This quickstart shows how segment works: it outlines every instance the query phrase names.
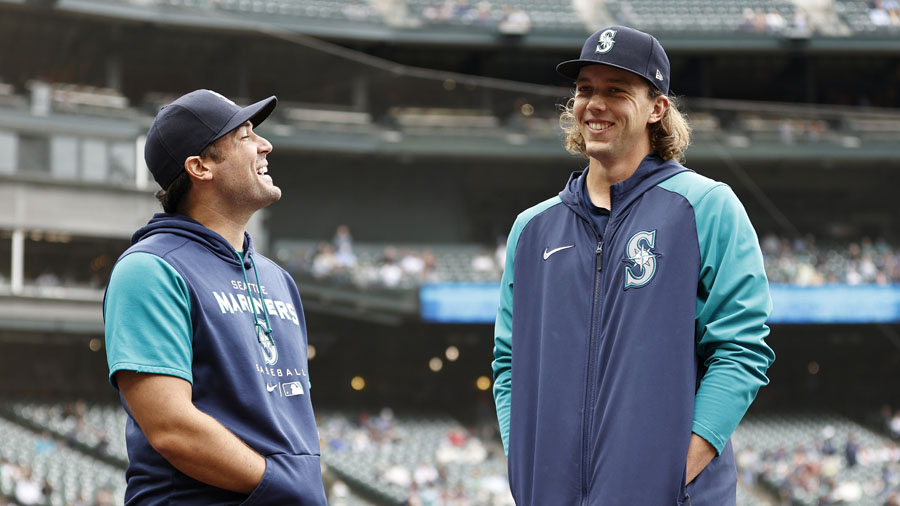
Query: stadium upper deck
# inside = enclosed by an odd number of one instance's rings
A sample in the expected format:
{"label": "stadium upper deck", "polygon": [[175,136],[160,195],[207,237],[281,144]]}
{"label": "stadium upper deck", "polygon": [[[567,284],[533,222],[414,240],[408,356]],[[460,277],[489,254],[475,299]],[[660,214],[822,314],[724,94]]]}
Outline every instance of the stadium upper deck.
{"label": "stadium upper deck", "polygon": [[685,47],[715,48],[724,40],[732,47],[770,47],[779,40],[805,41],[812,46],[837,47],[827,39],[845,40],[866,37],[866,48],[882,47],[900,35],[900,10],[894,0],[874,3],[861,0],[838,0],[834,2],[807,0],[754,0],[750,2],[698,0],[659,0],[645,1],[611,0],[591,2],[572,0],[513,0],[501,2],[458,0],[164,0],[57,0],[43,3],[71,11],[142,20],[151,18],[218,28],[286,30],[339,39],[381,40],[459,44],[495,43],[497,35],[508,42],[512,36],[527,45],[567,47],[594,29],[614,23],[625,24],[660,34]]}

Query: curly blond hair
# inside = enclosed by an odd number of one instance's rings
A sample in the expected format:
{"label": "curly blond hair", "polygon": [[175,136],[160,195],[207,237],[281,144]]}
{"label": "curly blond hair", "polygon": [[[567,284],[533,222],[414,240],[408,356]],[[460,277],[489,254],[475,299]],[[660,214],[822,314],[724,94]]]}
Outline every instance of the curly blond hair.
{"label": "curly blond hair", "polygon": [[[649,126],[649,133],[651,150],[664,160],[674,159],[679,162],[684,162],[684,152],[690,144],[692,129],[686,116],[679,111],[677,97],[669,96],[669,107],[661,120]],[[568,152],[587,158],[586,146],[574,114],[574,98],[569,98],[566,103],[561,109],[559,123],[565,135],[564,146]],[[652,99],[662,95],[660,91],[654,87],[648,86],[648,96]]]}

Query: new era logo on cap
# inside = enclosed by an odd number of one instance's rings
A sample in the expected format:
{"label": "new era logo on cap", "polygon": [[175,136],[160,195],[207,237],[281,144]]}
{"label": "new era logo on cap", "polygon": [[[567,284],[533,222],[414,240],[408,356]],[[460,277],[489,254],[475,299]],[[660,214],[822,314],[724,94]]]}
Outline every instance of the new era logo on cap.
{"label": "new era logo on cap", "polygon": [[649,34],[624,26],[613,26],[595,32],[585,41],[579,59],[567,61],[559,64],[556,69],[560,74],[574,81],[578,76],[580,69],[586,65],[603,64],[629,71],[642,77],[664,94],[669,93],[670,68],[669,61],[659,41]]}

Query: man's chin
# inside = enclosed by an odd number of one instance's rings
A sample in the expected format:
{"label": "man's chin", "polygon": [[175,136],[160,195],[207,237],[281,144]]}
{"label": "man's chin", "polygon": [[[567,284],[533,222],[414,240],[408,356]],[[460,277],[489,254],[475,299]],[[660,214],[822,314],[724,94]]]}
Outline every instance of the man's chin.
{"label": "man's chin", "polygon": [[595,143],[587,143],[585,151],[590,158],[601,160],[607,158],[609,154],[609,147],[607,144]]}
{"label": "man's chin", "polygon": [[259,209],[265,208],[277,202],[281,199],[282,195],[281,189],[276,186],[269,186],[266,190],[264,194],[258,196],[257,202],[260,204]]}
{"label": "man's chin", "polygon": [[266,206],[273,204],[281,199],[282,195],[282,192],[280,188],[273,186],[273,191],[271,191],[270,196],[271,197],[269,202]]}

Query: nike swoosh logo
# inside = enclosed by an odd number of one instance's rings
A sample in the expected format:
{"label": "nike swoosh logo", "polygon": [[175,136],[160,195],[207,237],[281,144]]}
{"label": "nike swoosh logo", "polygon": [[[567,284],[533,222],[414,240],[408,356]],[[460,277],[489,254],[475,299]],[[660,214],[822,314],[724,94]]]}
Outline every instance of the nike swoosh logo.
{"label": "nike swoosh logo", "polygon": [[545,251],[543,253],[543,260],[547,260],[550,256],[557,252],[568,249],[574,247],[574,243],[573,245],[570,245],[557,248],[548,251],[545,247]]}
{"label": "nike swoosh logo", "polygon": [[279,385],[268,385],[267,383],[266,388],[268,392],[272,392],[279,387],[277,386]]}

